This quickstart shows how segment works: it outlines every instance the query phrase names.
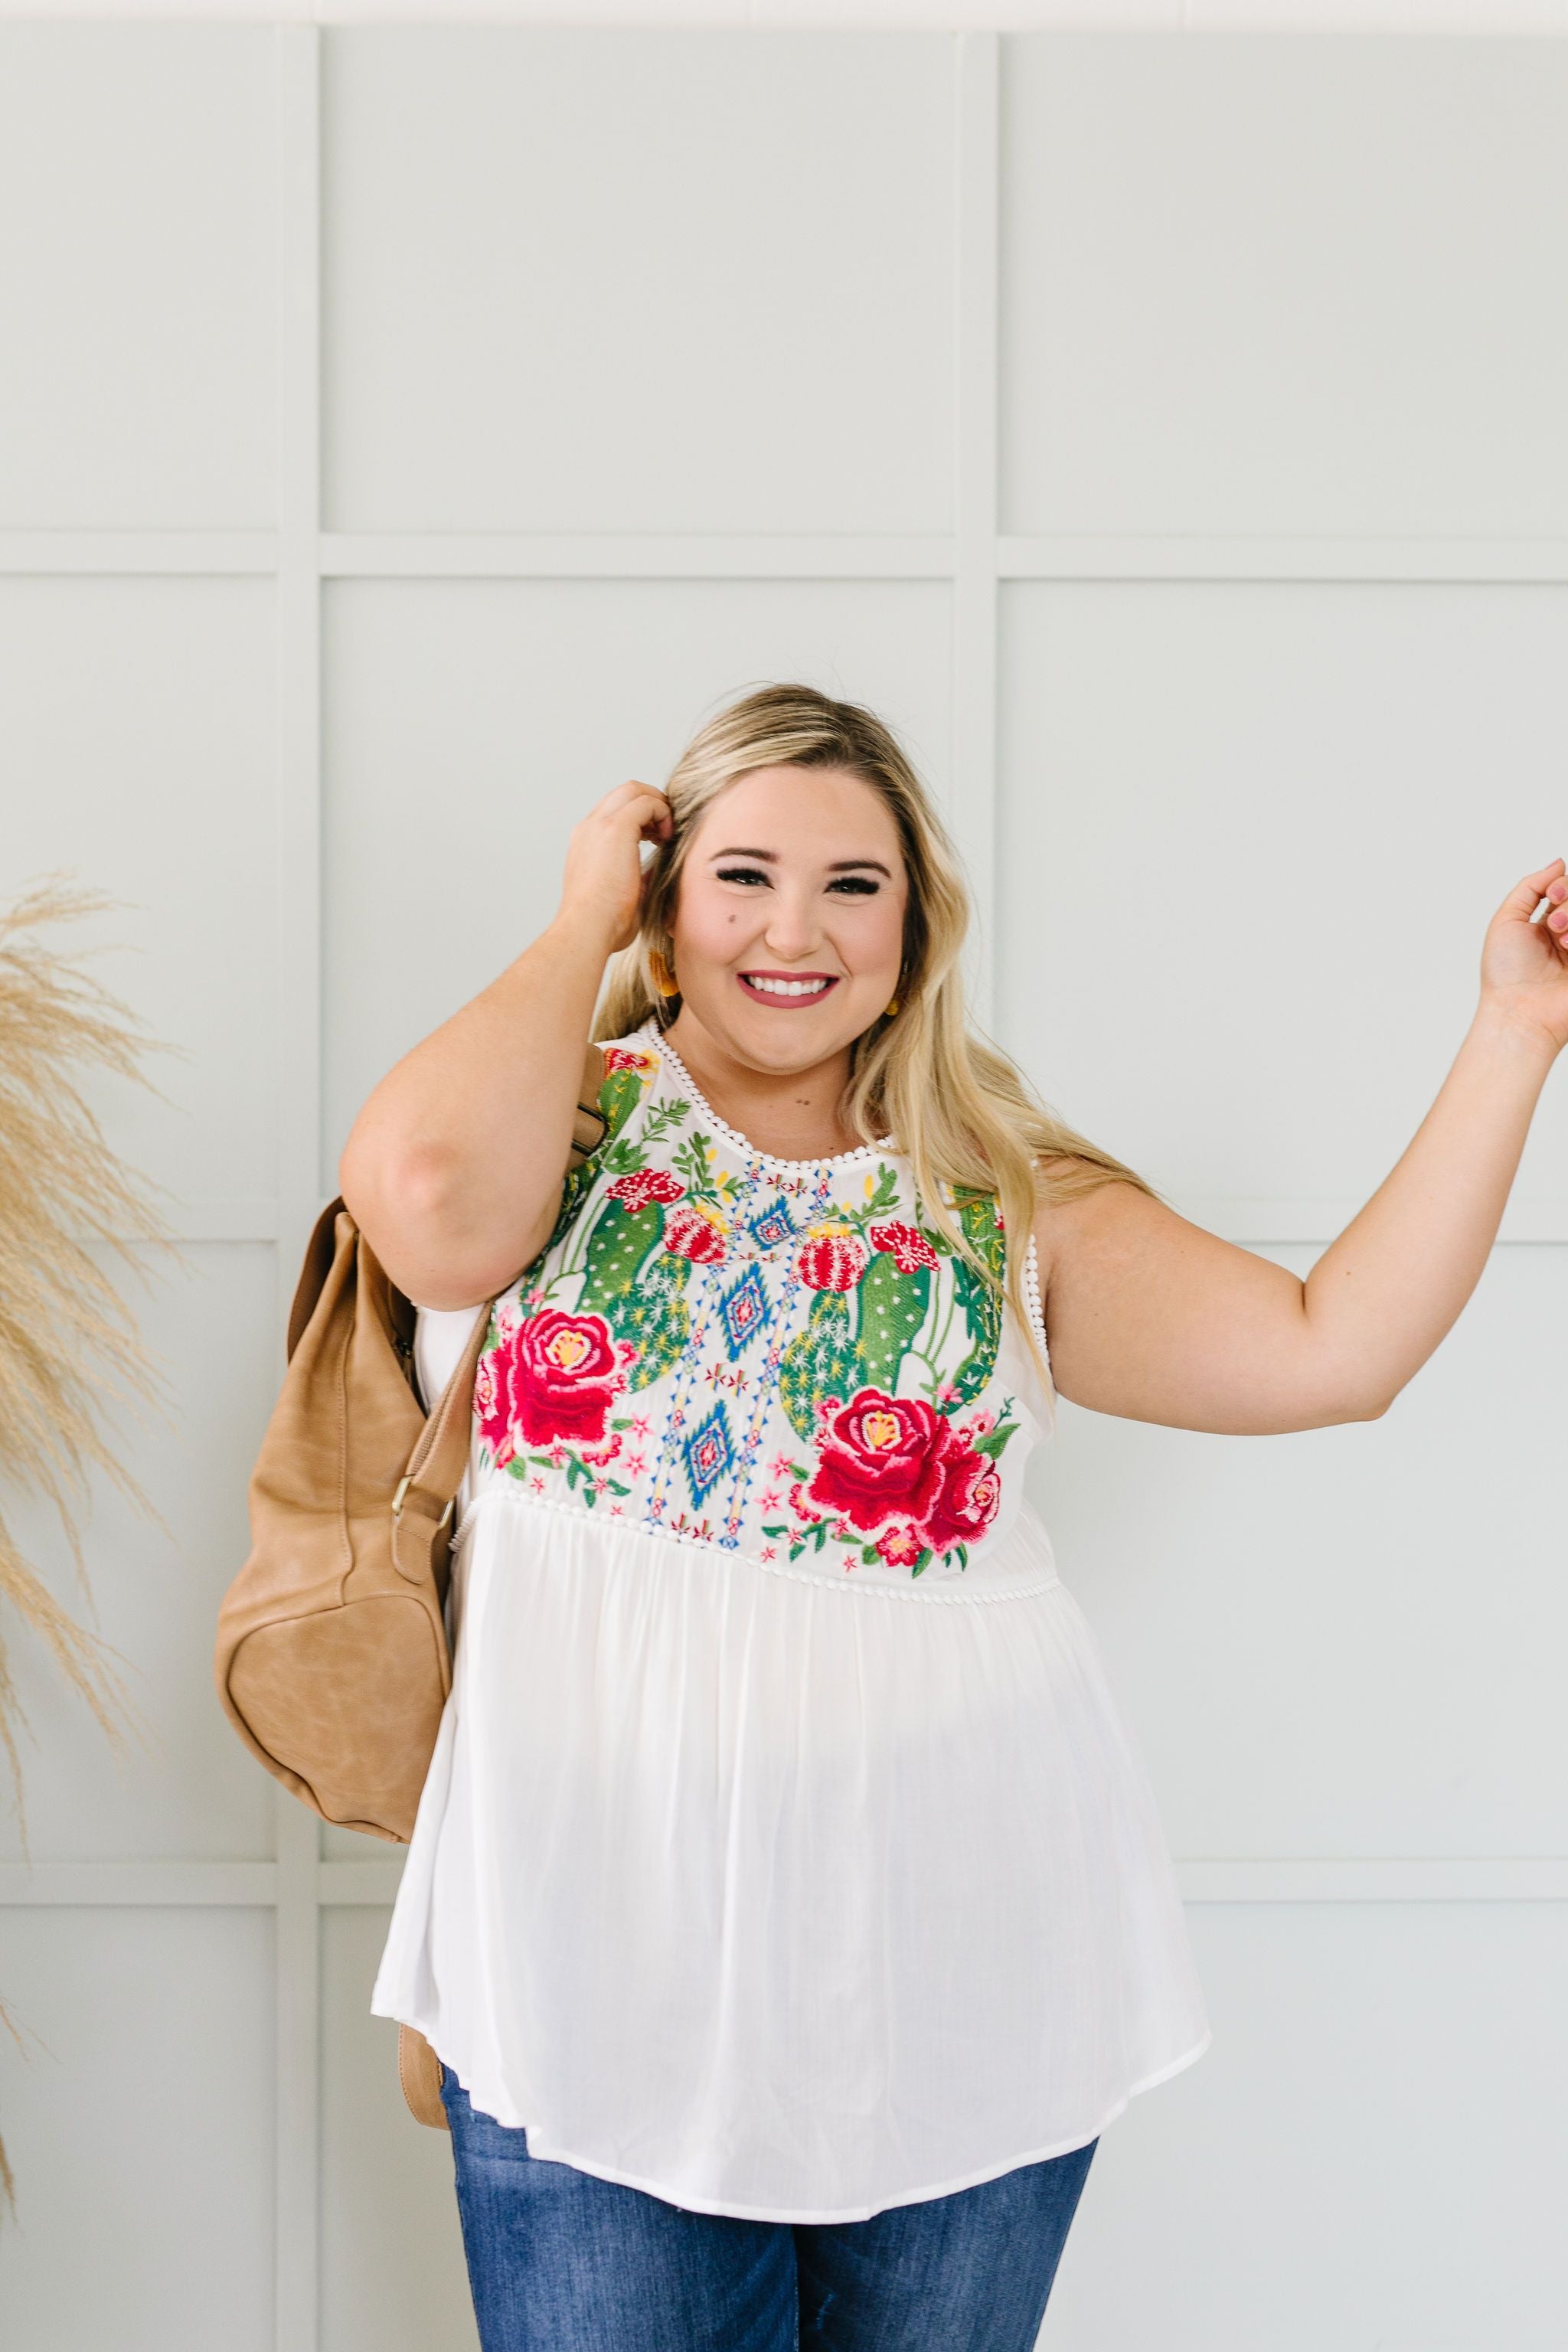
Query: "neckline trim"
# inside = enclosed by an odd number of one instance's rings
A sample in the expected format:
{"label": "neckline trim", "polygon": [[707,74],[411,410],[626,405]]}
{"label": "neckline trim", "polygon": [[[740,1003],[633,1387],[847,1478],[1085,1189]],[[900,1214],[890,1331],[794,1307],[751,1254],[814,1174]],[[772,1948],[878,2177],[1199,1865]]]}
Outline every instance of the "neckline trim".
{"label": "neckline trim", "polygon": [[762,1150],[717,1115],[679,1055],[651,1017],[642,1024],[636,1034],[647,1037],[690,1097],[702,1119],[749,1161],[791,1172],[850,1166],[873,1159],[900,1156],[896,1140],[890,1136],[874,1143],[861,1145],[841,1154],[810,1158],[789,1158]]}

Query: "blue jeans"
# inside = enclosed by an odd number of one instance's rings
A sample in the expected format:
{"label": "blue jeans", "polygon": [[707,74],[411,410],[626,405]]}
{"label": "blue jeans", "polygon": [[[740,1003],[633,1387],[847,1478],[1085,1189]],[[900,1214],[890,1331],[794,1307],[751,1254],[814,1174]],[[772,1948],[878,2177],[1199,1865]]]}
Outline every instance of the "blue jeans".
{"label": "blue jeans", "polygon": [[963,2190],[836,2225],[759,2221],[689,2210],[640,2189],[604,2180],[564,2163],[529,2157],[524,2128],[505,2126],[473,2107],[453,2068],[443,2066],[442,2095],[451,2130],[458,2200],[481,2352],[1032,2352],[1060,2256],[1098,2140]]}

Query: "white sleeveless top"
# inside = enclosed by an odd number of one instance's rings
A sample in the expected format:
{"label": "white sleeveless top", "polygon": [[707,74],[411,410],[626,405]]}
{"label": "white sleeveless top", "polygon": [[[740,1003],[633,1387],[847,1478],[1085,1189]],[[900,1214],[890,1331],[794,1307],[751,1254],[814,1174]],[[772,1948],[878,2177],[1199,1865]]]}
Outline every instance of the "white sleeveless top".
{"label": "white sleeveless top", "polygon": [[[697,2210],[776,2221],[841,2221],[945,2194],[1088,2143],[1138,2094],[1196,2060],[1212,2035],[1146,1769],[1024,1486],[1024,1465],[1054,1411],[1014,1321],[920,1211],[909,1161],[889,1143],[808,1162],[762,1154],[718,1119],[653,1022],[606,1048],[605,1141],[570,1177],[549,1243],[493,1311],[480,1363],[447,1610],[455,1669],[370,2007],[419,2029],[486,2115],[527,2131],[528,2150]],[[474,1323],[468,1312],[420,1314],[416,1359],[426,1398],[439,1393]],[[999,1271],[1006,1241],[992,1194],[944,1192],[966,1234]],[[1039,1305],[1032,1240],[1025,1271],[1037,1328]]]}

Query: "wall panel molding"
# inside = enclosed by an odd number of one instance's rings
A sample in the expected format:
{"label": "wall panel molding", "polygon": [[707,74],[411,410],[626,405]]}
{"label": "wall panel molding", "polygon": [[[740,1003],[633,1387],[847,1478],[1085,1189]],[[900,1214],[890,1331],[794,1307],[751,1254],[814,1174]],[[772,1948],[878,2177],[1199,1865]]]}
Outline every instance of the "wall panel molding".
{"label": "wall panel molding", "polygon": [[[1174,36],[1242,32],[1265,37],[1283,33],[1396,34],[1444,37],[1552,37],[1568,33],[1568,0],[747,0],[746,23],[753,27],[910,29],[938,26],[944,28],[1161,33]],[[431,0],[0,0],[0,21],[14,17],[155,22],[170,20],[337,26],[430,22]],[[683,0],[676,10],[648,0],[571,0],[574,24],[643,27],[662,23],[733,28],[735,0]],[[562,0],[450,0],[444,24],[559,26],[565,12]]]}
{"label": "wall panel molding", "polygon": [[[309,26],[277,31],[279,211],[281,254],[278,358],[278,776],[279,907],[278,968],[279,1101],[277,1362],[281,1379],[293,1279],[318,1210],[321,1119],[321,877],[320,473],[321,35]],[[317,1817],[279,1783],[274,1791],[276,1838],[276,2156],[275,2321],[277,2352],[317,2352],[320,2327],[321,1927],[317,1881],[320,1839]]]}
{"label": "wall panel molding", "polygon": [[[1568,1902],[1568,1855],[1175,1857],[1179,1891],[1187,1904]],[[0,1864],[0,1906],[278,1906],[281,1916],[300,1896],[277,1862],[187,1863],[144,1861]],[[319,1860],[311,1872],[309,1900],[316,1908],[391,1906],[404,1866],[401,1855],[388,1860]]]}
{"label": "wall panel molding", "polygon": [[[958,534],[728,534],[304,531],[286,551],[278,533],[236,531],[0,531],[0,576],[275,576],[299,563],[326,578],[899,580],[1225,583],[1568,585],[1568,539],[1526,538],[1013,535],[994,531],[994,497],[984,487],[994,471],[994,224],[971,185],[961,222],[958,308],[960,325],[958,469],[961,525]],[[966,67],[966,173],[977,181],[974,155],[986,148],[982,68]],[[970,343],[978,336],[991,363],[973,360]]]}
{"label": "wall panel molding", "polygon": [[1000,181],[1000,43],[995,34],[971,34],[959,39],[956,79],[955,397],[953,596],[953,778],[955,829],[973,901],[977,927],[971,939],[968,986],[974,1018],[989,1031],[994,1023],[995,966],[996,744],[998,697],[996,530],[999,497],[998,383],[998,257]]}

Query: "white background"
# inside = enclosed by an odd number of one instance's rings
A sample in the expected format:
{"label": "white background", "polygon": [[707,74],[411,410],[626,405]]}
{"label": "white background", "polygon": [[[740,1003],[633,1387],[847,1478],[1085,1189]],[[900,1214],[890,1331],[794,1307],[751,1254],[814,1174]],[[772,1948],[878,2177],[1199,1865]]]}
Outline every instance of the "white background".
{"label": "white background", "polygon": [[[399,1853],[319,1825],[241,1749],[211,1689],[215,1612],[246,1550],[245,1482],[281,1369],[281,1328],[302,1245],[358,1102],[387,1063],[492,976],[548,919],[569,825],[622,776],[659,777],[703,713],[759,677],[802,676],[877,707],[899,728],[952,814],[984,920],[973,967],[983,1014],[1066,1117],[1140,1168],[1182,1211],[1304,1273],[1405,1148],[1470,1018],[1483,927],[1517,877],[1568,848],[1563,682],[1568,662],[1568,39],[1464,37],[1478,8],[1363,7],[1371,34],[1282,38],[1177,26],[1345,24],[1348,9],[874,9],[829,31],[786,6],[569,26],[350,24],[362,8],[226,9],[227,22],[0,24],[0,883],[65,866],[124,899],[99,968],[189,1060],[156,1067],[170,1102],[98,1089],[114,1142],[174,1191],[186,1255],[142,1310],[176,1395],[174,1421],[134,1442],[168,1532],[98,1499],[92,1587],[151,1732],[121,1762],[21,1640],[32,1867],[11,1828],[0,1868],[0,1990],[27,2043],[0,2036],[0,2122],[18,2179],[19,2223],[0,2230],[7,2352],[418,2352],[474,2344],[446,2141],[405,2114],[390,2023],[367,2014]],[[1185,1893],[1217,2038],[1205,2059],[1107,2128],[1062,2266],[1043,2340],[1082,2352],[1538,2352],[1565,2346],[1568,1804],[1562,1703],[1568,1090],[1552,1079],[1496,1253],[1452,1335],[1382,1422],[1272,1439],[1205,1437],[1064,1411],[1033,1487],[1147,1757]],[[17,1518],[79,1608],[48,1521]],[[1545,0],[1486,18],[1568,33]],[[1079,21],[1117,33],[953,29]]]}

